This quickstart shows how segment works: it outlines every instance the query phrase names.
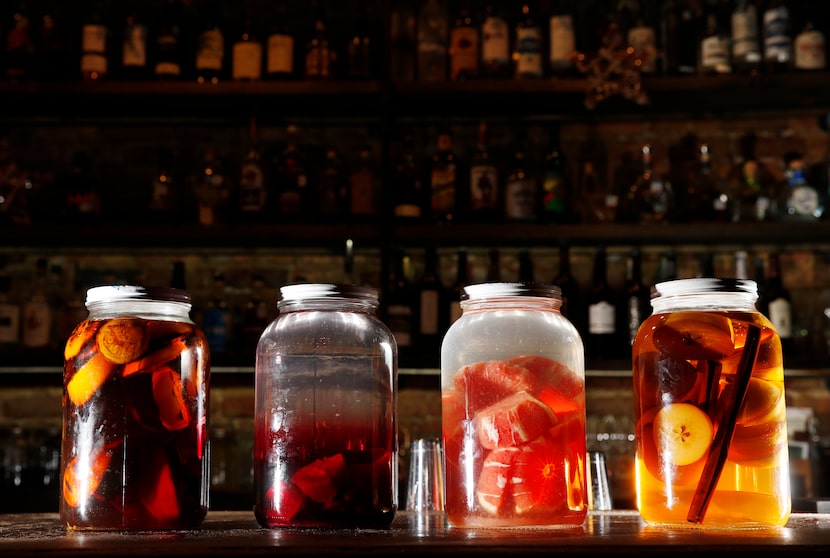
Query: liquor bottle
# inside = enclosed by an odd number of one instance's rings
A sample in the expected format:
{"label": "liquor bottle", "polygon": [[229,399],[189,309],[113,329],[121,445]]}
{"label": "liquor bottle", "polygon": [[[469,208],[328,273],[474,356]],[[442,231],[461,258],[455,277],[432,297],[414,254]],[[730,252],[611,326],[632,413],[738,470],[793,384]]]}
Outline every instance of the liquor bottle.
{"label": "liquor bottle", "polygon": [[7,28],[3,29],[5,42],[5,63],[6,75],[9,80],[15,81],[31,79],[33,75],[36,52],[35,47],[35,32],[28,3],[24,0],[20,0],[13,12]]}
{"label": "liquor bottle", "polygon": [[461,248],[457,251],[456,258],[456,272],[452,287],[450,291],[449,300],[449,321],[448,326],[455,322],[462,314],[460,303],[464,286],[470,283],[470,275],[468,253],[466,248]]}
{"label": "liquor bottle", "polygon": [[749,279],[747,264],[748,262],[748,253],[744,250],[740,250],[735,252],[734,256],[735,264],[735,268],[734,277],[737,279]]}
{"label": "liquor bottle", "polygon": [[793,60],[790,13],[786,3],[781,0],[773,0],[767,4],[762,18],[764,62],[769,72],[785,72],[792,66]]}
{"label": "liquor bottle", "polygon": [[38,81],[65,81],[76,77],[73,64],[77,53],[75,46],[76,42],[69,35],[76,30],[69,24],[66,11],[59,0],[49,1],[41,14],[39,30],[36,36],[34,75]]}
{"label": "liquor bottle", "polygon": [[511,56],[510,31],[508,23],[504,16],[501,3],[493,2],[488,2],[485,8],[480,34],[481,40],[481,72],[484,77],[491,78],[505,78],[510,77]]}
{"label": "liquor bottle", "polygon": [[170,224],[181,218],[180,211],[183,207],[183,201],[178,179],[174,174],[174,158],[173,151],[167,146],[158,146],[156,153],[156,163],[155,170],[150,179],[150,194],[147,209],[152,222]]}
{"label": "liquor bottle", "polygon": [[133,81],[144,80],[150,77],[150,69],[148,57],[148,29],[141,3],[135,1],[128,4],[121,37],[120,63],[117,71],[120,79]]}
{"label": "liquor bottle", "polygon": [[793,43],[794,59],[794,68],[800,71],[821,71],[826,69],[826,46],[825,35],[818,29],[814,25],[812,21],[807,21],[802,29],[795,38]]}
{"label": "liquor bottle", "polygon": [[436,149],[432,156],[430,171],[430,182],[431,216],[433,221],[440,222],[451,222],[455,220],[457,211],[458,167],[452,144],[452,132],[447,128],[442,128],[438,134]]}
{"label": "liquor bottle", "polygon": [[617,314],[618,300],[615,292],[607,282],[607,273],[606,250],[604,246],[598,246],[595,252],[592,281],[587,296],[588,322],[587,335],[585,339],[586,359],[593,362],[610,359],[621,353],[621,348],[617,346],[620,341],[617,328]]}
{"label": "liquor bottle", "polygon": [[238,219],[240,223],[253,222],[262,222],[265,217],[267,202],[267,192],[261,152],[255,117],[251,117],[247,150],[242,158],[237,192],[238,198]]}
{"label": "liquor bottle", "polygon": [[48,261],[44,258],[38,258],[35,263],[35,270],[32,279],[31,287],[22,307],[22,320],[21,341],[25,352],[31,354],[41,352],[49,347],[51,340],[53,315],[53,311],[49,304],[47,296],[48,270]]}
{"label": "liquor bottle", "polygon": [[202,314],[202,328],[211,351],[211,361],[220,365],[229,363],[231,358],[232,328],[233,324],[231,310],[227,295],[227,288],[225,276],[218,272],[213,275],[212,291],[213,296],[208,300],[207,305]]}
{"label": "liquor bottle", "polygon": [[541,27],[535,16],[533,8],[530,2],[523,2],[515,33],[515,43],[513,55],[515,62],[514,77],[518,79],[543,77],[544,69],[542,52],[543,36]]}
{"label": "liquor bottle", "polygon": [[286,129],[286,145],[276,158],[273,180],[273,193],[275,197],[277,211],[281,219],[295,220],[300,218],[307,209],[308,199],[308,169],[306,157],[299,144],[299,128],[292,123]]}
{"label": "liquor bottle", "polygon": [[353,221],[370,221],[375,220],[380,216],[381,196],[379,173],[371,146],[367,144],[361,147],[357,164],[349,175],[348,187],[349,191],[350,214]]}
{"label": "liquor bottle", "polygon": [[317,182],[318,186],[318,198],[319,202],[318,213],[323,220],[339,222],[344,220],[345,216],[349,213],[349,196],[348,179],[338,152],[332,144],[326,147],[323,165]]}
{"label": "liquor bottle", "polygon": [[815,221],[821,218],[824,212],[822,201],[817,190],[808,180],[807,171],[802,155],[795,151],[786,153],[784,159],[785,165],[786,189],[783,193],[783,199],[782,203],[783,209],[781,219],[791,221]]}
{"label": "liquor bottle", "polygon": [[702,206],[701,217],[703,221],[727,222],[731,219],[729,213],[731,205],[728,188],[726,184],[718,174],[712,169],[712,155],[710,143],[702,142],[698,147],[698,154],[697,191],[700,197]]}
{"label": "liquor bottle", "polygon": [[345,58],[344,77],[357,80],[368,79],[373,75],[372,69],[373,55],[373,42],[369,30],[369,22],[366,7],[366,2],[362,0],[352,0],[352,13],[354,14],[351,25],[351,33],[345,51]]}
{"label": "liquor bottle", "polygon": [[642,74],[656,74],[659,64],[659,55],[655,27],[648,9],[650,4],[643,2],[639,2],[634,5],[636,10],[627,31],[627,43],[639,69]]}
{"label": "liquor bottle", "polygon": [[642,255],[639,247],[633,247],[629,255],[626,264],[626,278],[624,302],[624,308],[621,314],[624,319],[628,342],[632,344],[642,322],[651,314],[650,299],[650,289],[642,282]]}
{"label": "liquor bottle", "polygon": [[234,81],[258,81],[262,79],[263,65],[263,46],[256,34],[255,16],[250,1],[246,6],[241,33],[231,46],[231,76]]}
{"label": "liquor bottle", "polygon": [[501,187],[499,170],[490,154],[488,146],[488,127],[486,122],[482,120],[479,124],[477,145],[470,161],[468,191],[464,197],[467,201],[467,220],[474,222],[496,222],[500,216],[500,203]]}
{"label": "liquor bottle", "polygon": [[416,353],[421,355],[418,364],[425,368],[440,368],[440,352],[441,340],[448,326],[448,305],[447,292],[440,279],[438,262],[440,257],[434,247],[430,246],[425,249],[424,258],[424,271],[416,285],[418,297],[418,306],[417,310],[418,324],[415,341]]}
{"label": "liquor bottle", "polygon": [[663,14],[661,28],[661,41],[664,60],[664,72],[670,75],[692,75],[698,72],[698,46],[700,41],[701,25],[701,16],[699,4],[682,0],[663,3]]}
{"label": "liquor bottle", "polygon": [[305,56],[305,74],[306,79],[324,80],[334,78],[334,72],[333,64],[334,60],[334,53],[330,45],[323,8],[321,7],[315,11],[314,30],[311,38],[306,45]]}
{"label": "liquor bottle", "polygon": [[524,137],[518,139],[509,171],[505,182],[504,203],[504,216],[506,220],[530,222],[535,221],[538,217],[538,207],[539,199],[538,178],[531,167],[527,157]]}
{"label": "liquor bottle", "polygon": [[408,0],[394,0],[390,11],[389,42],[391,50],[390,57],[390,69],[389,74],[391,79],[397,81],[410,81],[415,79],[416,55],[416,38],[417,18],[415,8],[415,3]]}
{"label": "liquor bottle", "polygon": [[111,36],[110,31],[106,24],[106,4],[104,0],[97,0],[91,4],[91,9],[86,15],[81,26],[81,39],[80,48],[81,52],[80,67],[81,76],[83,80],[96,80],[106,78],[110,70],[111,44]]}
{"label": "liquor bottle", "polygon": [[730,187],[732,208],[731,213],[733,222],[744,222],[763,221],[771,219],[774,211],[773,200],[775,196],[772,176],[770,172],[756,156],[756,150],[757,136],[751,132],[741,137],[739,147],[740,155],[736,163],[729,172],[728,179]]}
{"label": "liquor bottle", "polygon": [[187,177],[188,189],[195,200],[197,208],[197,223],[204,226],[214,226],[228,221],[229,206],[232,202],[231,197],[233,189],[231,179],[224,173],[223,164],[214,147],[208,146],[203,149],[200,164],[195,171]]}
{"label": "liquor bottle", "polygon": [[411,130],[405,130],[402,135],[399,153],[396,159],[392,173],[394,177],[392,181],[394,188],[392,203],[392,214],[395,219],[402,222],[417,222],[422,220],[427,213],[428,201],[424,184],[423,172],[416,149],[415,132]]}
{"label": "liquor bottle", "polygon": [[737,0],[736,4],[731,17],[731,53],[733,69],[738,73],[754,73],[758,71],[761,61],[761,55],[758,10],[754,0]]}
{"label": "liquor bottle", "polygon": [[781,272],[780,255],[775,252],[768,254],[767,265],[768,263],[764,298],[758,300],[758,307],[761,312],[768,317],[781,339],[785,360],[791,362],[794,357],[794,335],[792,298],[789,290],[783,283]]}
{"label": "liquor bottle", "polygon": [[644,144],[641,149],[641,172],[631,190],[627,203],[629,215],[635,213],[639,215],[639,222],[645,224],[666,223],[673,208],[671,186],[654,168],[652,147],[648,144]]}
{"label": "liquor bottle", "polygon": [[153,66],[153,74],[157,80],[181,80],[184,74],[183,65],[183,23],[182,6],[178,0],[167,0],[160,10],[160,21],[154,39]]}
{"label": "liquor bottle", "polygon": [[182,260],[177,260],[173,262],[170,283],[170,287],[183,290],[187,290],[187,282],[186,263]]}
{"label": "liquor bottle", "polygon": [[560,287],[562,298],[562,305],[560,309],[561,313],[571,321],[583,336],[587,334],[586,324],[579,285],[571,271],[571,259],[570,246],[565,243],[560,243],[558,255],[558,270],[556,274],[552,279],[552,284]]}
{"label": "liquor bottle", "polygon": [[226,76],[226,55],[225,34],[221,23],[220,0],[209,0],[204,6],[202,15],[203,19],[196,37],[196,46],[194,60],[195,79],[200,83],[217,83]]}
{"label": "liquor bottle", "polygon": [[730,38],[719,18],[720,14],[713,7],[706,15],[704,32],[700,44],[700,73],[711,75],[718,74],[728,74],[732,72],[730,60]]}
{"label": "liquor bottle", "polygon": [[418,222],[424,219],[428,212],[429,202],[416,150],[415,136],[413,130],[407,130],[403,132],[399,154],[394,165],[392,183],[394,187],[393,198],[393,215],[396,220],[403,222],[407,221]]}
{"label": "liquor bottle", "polygon": [[469,8],[466,4],[461,4],[450,31],[449,46],[448,50],[450,70],[450,79],[459,80],[474,78],[478,75],[479,65],[480,39],[478,26],[473,25],[473,21]]}
{"label": "liquor bottle", "polygon": [[77,151],[72,156],[71,168],[68,173],[60,177],[56,184],[61,206],[60,213],[61,220],[70,223],[94,223],[100,219],[102,212],[102,198],[101,185],[97,174],[93,172],[93,162],[87,153],[83,151]]}
{"label": "liquor bottle", "polygon": [[446,4],[441,0],[426,0],[419,11],[417,19],[417,57],[417,79],[424,81],[438,81],[447,79],[448,72],[449,19]]}
{"label": "liquor bottle", "polygon": [[250,279],[249,293],[241,307],[241,316],[237,332],[234,352],[241,358],[249,359],[254,365],[257,348],[260,337],[268,325],[276,316],[272,315],[265,277],[258,273],[253,273]]}
{"label": "liquor bottle", "polygon": [[271,28],[266,39],[266,49],[265,78],[269,80],[278,80],[291,79],[296,75],[295,62],[295,37],[292,31],[289,9],[287,3],[280,3],[272,22]]}
{"label": "liquor bottle", "polygon": [[402,249],[394,249],[390,253],[387,272],[382,291],[381,315],[384,322],[393,334],[398,346],[398,360],[401,367],[412,367],[415,363],[414,336],[416,323],[414,313],[418,307],[417,296],[414,286],[408,276],[410,261],[408,256]]}
{"label": "liquor bottle", "polygon": [[571,196],[568,180],[568,174],[564,157],[559,142],[559,130],[553,129],[550,134],[549,147],[543,162],[541,182],[541,192],[540,221],[548,223],[565,223],[574,222],[574,216],[571,212],[570,200]]}
{"label": "liquor bottle", "polygon": [[574,25],[573,7],[569,4],[560,0],[554,3],[549,20],[549,49],[548,64],[551,75],[555,77],[574,77],[578,75],[576,64],[577,49],[576,44],[576,35]]}

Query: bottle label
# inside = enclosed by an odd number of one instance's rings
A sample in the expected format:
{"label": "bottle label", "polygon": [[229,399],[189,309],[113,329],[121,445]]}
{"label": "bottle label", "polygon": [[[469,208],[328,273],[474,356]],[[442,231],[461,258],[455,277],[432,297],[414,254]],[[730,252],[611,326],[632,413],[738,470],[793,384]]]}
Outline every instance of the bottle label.
{"label": "bottle label", "polygon": [[758,28],[756,11],[754,6],[748,6],[746,10],[741,11],[737,11],[732,14],[731,26],[732,34],[732,55],[737,59],[757,62],[760,58]]}
{"label": "bottle label", "polygon": [[789,13],[786,7],[782,7],[766,10],[763,17],[764,35],[764,53],[765,59],[774,62],[785,63],[789,61],[791,57],[791,40],[788,33],[789,21]]}
{"label": "bottle label", "polygon": [[557,68],[566,68],[572,66],[574,62],[573,58],[576,50],[572,16],[568,15],[556,15],[550,17],[550,45],[549,60],[552,67]]}
{"label": "bottle label", "polygon": [[525,177],[508,182],[505,189],[505,216],[510,219],[525,220],[533,220],[536,216],[536,206],[535,202],[536,194],[536,183],[532,178]]}
{"label": "bottle label", "polygon": [[826,68],[825,38],[823,34],[816,30],[804,31],[796,37],[794,48],[795,52],[795,67],[804,70],[821,70]]}
{"label": "bottle label", "polygon": [[257,42],[239,42],[234,45],[233,52],[232,66],[233,66],[232,76],[234,80],[257,80],[261,79],[262,65],[262,45]]}
{"label": "bottle label", "polygon": [[294,40],[290,35],[273,34],[268,37],[267,48],[267,73],[272,74],[290,74],[293,72]]}
{"label": "bottle label", "polygon": [[792,337],[792,314],[791,304],[786,298],[779,298],[769,302],[769,318],[779,336],[783,339]]}
{"label": "bottle label", "polygon": [[614,306],[606,301],[602,301],[598,303],[590,305],[588,310],[589,316],[589,333],[594,334],[610,334],[615,332],[615,310]]}
{"label": "bottle label", "polygon": [[23,308],[22,342],[25,347],[44,347],[49,344],[51,331],[51,309],[46,301],[38,299],[27,302]]}
{"label": "bottle label", "polygon": [[498,170],[495,166],[485,165],[476,165],[470,168],[470,208],[472,211],[493,210],[497,208],[498,202]]}
{"label": "bottle label", "polygon": [[791,188],[787,204],[787,211],[792,215],[805,218],[816,219],[820,217],[819,206],[819,198],[818,193],[813,187],[804,185]]}
{"label": "bottle label", "polygon": [[320,45],[310,49],[306,56],[306,76],[311,77],[324,78],[330,76],[330,52],[328,47]]}
{"label": "bottle label", "polygon": [[128,26],[125,30],[125,36],[123,41],[122,58],[122,64],[126,67],[139,67],[144,68],[147,64],[147,51],[146,47],[147,29],[144,25],[135,24]]}
{"label": "bottle label", "polygon": [[729,39],[725,37],[716,35],[704,38],[701,42],[701,66],[706,70],[713,71],[717,73],[730,73],[731,71],[729,56]]}
{"label": "bottle label", "polygon": [[434,290],[423,290],[420,294],[420,333],[426,335],[434,335],[439,333],[439,320],[438,316],[439,298],[439,293]]}
{"label": "bottle label", "polygon": [[516,38],[517,46],[516,75],[538,76],[542,76],[542,55],[541,51],[542,41],[542,36],[540,28],[536,27],[521,27],[517,29]]}
{"label": "bottle label", "polygon": [[83,26],[82,31],[81,48],[83,53],[87,54],[91,53],[95,53],[103,55],[106,51],[107,29],[104,25],[87,24]]}
{"label": "bottle label", "polygon": [[258,212],[264,210],[265,200],[265,193],[264,178],[262,168],[254,162],[250,161],[243,163],[241,170],[241,178],[239,186],[240,194],[240,209],[245,212]]}
{"label": "bottle label", "polygon": [[464,73],[468,73],[473,74],[477,72],[478,66],[479,40],[477,29],[470,27],[454,28],[451,33],[450,56],[450,70],[452,79],[457,79]]}
{"label": "bottle label", "polygon": [[456,184],[456,165],[451,163],[450,164],[438,165],[433,168],[431,175],[431,202],[433,213],[437,215],[454,212],[455,208]]}
{"label": "bottle label", "polygon": [[640,69],[644,73],[655,73],[657,64],[657,53],[655,33],[653,28],[646,26],[637,26],[629,30],[628,37],[628,44],[633,50],[634,56],[641,61]]}
{"label": "bottle label", "polygon": [[19,342],[20,338],[20,308],[13,304],[0,304],[0,343],[4,343],[15,344]]}
{"label": "bottle label", "polygon": [[562,173],[557,171],[550,171],[545,173],[543,183],[543,193],[542,206],[545,212],[549,214],[560,215],[564,214],[567,210],[565,198],[562,191],[564,186]]}
{"label": "bottle label", "polygon": [[207,30],[200,33],[195,62],[195,69],[200,70],[221,71],[223,65],[224,53],[224,37],[220,30]]}
{"label": "bottle label", "polygon": [[493,65],[508,64],[510,56],[509,53],[510,48],[509,41],[509,30],[507,22],[501,18],[491,16],[486,19],[482,27],[482,62],[488,64]]}

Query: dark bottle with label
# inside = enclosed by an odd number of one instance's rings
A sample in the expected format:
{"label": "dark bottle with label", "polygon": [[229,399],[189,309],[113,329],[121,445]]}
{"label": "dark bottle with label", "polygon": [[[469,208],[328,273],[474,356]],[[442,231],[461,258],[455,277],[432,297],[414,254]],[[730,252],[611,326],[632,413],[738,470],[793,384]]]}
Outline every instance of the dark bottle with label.
{"label": "dark bottle with label", "polygon": [[266,80],[281,80],[290,79],[296,76],[296,41],[292,26],[293,19],[287,3],[280,3],[273,17],[270,30],[266,38],[265,47],[265,66],[264,75]]}
{"label": "dark bottle with label", "polygon": [[700,44],[700,52],[699,65],[701,73],[713,75],[733,73],[730,58],[730,39],[724,19],[717,6],[711,8],[705,15],[705,25]]}
{"label": "dark bottle with label", "polygon": [[5,27],[2,31],[4,36],[5,44],[5,53],[6,75],[12,81],[31,79],[34,74],[34,68],[36,53],[34,22],[32,20],[33,15],[30,10],[28,3],[24,0],[20,0],[8,20],[3,22]]}
{"label": "dark bottle with label", "polygon": [[561,313],[571,321],[583,336],[587,333],[586,326],[586,318],[581,296],[579,284],[571,272],[571,253],[569,245],[563,243],[559,245],[558,262],[558,270],[551,282],[560,288],[562,295],[562,305],[560,309]]}
{"label": "dark bottle with label", "polygon": [[247,148],[241,161],[239,179],[237,190],[238,210],[238,220],[241,223],[265,221],[268,198],[258,132],[256,126],[256,120],[253,116],[251,120]]}
{"label": "dark bottle with label", "polygon": [[544,68],[542,50],[544,40],[541,25],[536,18],[533,4],[529,2],[522,3],[515,34],[515,44],[513,56],[515,62],[514,73],[514,78],[535,78],[542,77],[544,73]]}
{"label": "dark bottle with label", "polygon": [[749,74],[757,72],[760,66],[761,59],[759,15],[755,0],[737,0],[731,16],[731,52],[732,66],[736,73]]}
{"label": "dark bottle with label", "polygon": [[402,222],[418,222],[423,220],[428,213],[429,204],[428,193],[424,183],[423,174],[416,150],[415,135],[413,131],[408,130],[403,133],[400,148],[400,152],[394,165],[392,185],[394,189],[393,196],[393,216],[395,220]]}
{"label": "dark bottle with label", "polygon": [[681,0],[663,3],[663,14],[660,33],[664,59],[664,70],[667,75],[692,75],[697,73],[698,57],[698,46],[700,42],[701,24],[701,16],[700,7],[694,3]]}
{"label": "dark bottle with label", "polygon": [[566,164],[558,139],[559,131],[555,130],[550,133],[550,146],[544,157],[541,180],[541,190],[540,221],[548,223],[570,223],[577,220],[571,211],[570,194]]}
{"label": "dark bottle with label", "polygon": [[651,314],[650,297],[650,289],[642,282],[642,257],[641,250],[637,247],[633,247],[629,255],[626,264],[626,274],[625,295],[623,300],[624,306],[620,314],[625,322],[624,326],[628,342],[632,344],[642,322]]}
{"label": "dark bottle with label", "polygon": [[317,197],[319,201],[318,212],[321,220],[339,222],[344,220],[349,211],[349,197],[348,178],[338,151],[333,145],[328,145],[325,151],[324,161],[317,182]]}
{"label": "dark bottle with label", "polygon": [[83,80],[96,80],[106,78],[110,70],[110,62],[112,46],[111,33],[106,24],[106,9],[108,4],[101,0],[96,0],[92,4],[81,25],[80,56],[80,72]]}
{"label": "dark bottle with label", "polygon": [[504,15],[502,2],[488,2],[485,8],[480,32],[481,42],[481,74],[488,78],[507,78],[511,76],[511,56],[510,27]]}
{"label": "dark bottle with label", "polygon": [[169,0],[162,6],[159,16],[159,24],[154,37],[153,66],[153,73],[156,79],[163,80],[181,80],[184,74],[183,67],[183,17],[181,4],[175,0]]}
{"label": "dark bottle with label", "polygon": [[479,28],[475,25],[469,8],[466,4],[462,4],[459,9],[450,32],[449,55],[450,79],[459,80],[474,78],[478,76],[480,55],[480,41]]}
{"label": "dark bottle with label", "polygon": [[456,219],[457,207],[459,169],[452,142],[453,138],[452,133],[448,128],[439,130],[436,148],[431,160],[430,173],[431,215],[433,221],[447,223],[452,222]]}
{"label": "dark bottle with label", "polygon": [[448,327],[448,292],[440,280],[439,271],[439,256],[436,249],[430,246],[425,249],[424,258],[424,271],[416,285],[418,300],[417,314],[418,326],[415,337],[416,354],[420,355],[417,365],[426,368],[440,368],[440,347],[442,338]]}
{"label": "dark bottle with label", "polygon": [[132,81],[149,79],[151,72],[148,51],[148,27],[145,16],[143,3],[134,1],[128,7],[123,23],[120,45],[120,57],[117,71],[119,79]]}
{"label": "dark bottle with label", "polygon": [[524,137],[520,138],[516,143],[513,159],[505,182],[504,193],[504,218],[509,221],[517,221],[532,222],[537,220],[539,200],[538,178],[528,160]]}
{"label": "dark bottle with label", "polygon": [[416,44],[417,79],[424,81],[438,81],[447,79],[448,73],[449,20],[446,3],[442,0],[426,0],[421,7],[417,15]]}
{"label": "dark bottle with label", "polygon": [[319,80],[325,80],[334,78],[334,50],[330,44],[324,9],[320,8],[316,10],[312,36],[306,45],[305,56],[305,70],[304,74],[306,79]]}
{"label": "dark bottle with label", "polygon": [[786,72],[792,67],[793,59],[790,12],[786,3],[782,0],[773,0],[767,4],[762,16],[763,54],[764,62],[768,72]]}
{"label": "dark bottle with label", "polygon": [[491,156],[488,146],[488,127],[486,121],[479,122],[477,145],[469,166],[469,176],[468,191],[465,197],[467,201],[466,219],[473,222],[487,222],[492,223],[500,220],[501,198],[501,186],[499,169]]}
{"label": "dark bottle with label", "polygon": [[415,312],[418,307],[417,293],[408,275],[410,262],[407,254],[402,249],[395,249],[390,252],[386,279],[384,283],[381,306],[381,315],[384,322],[391,331],[397,343],[399,362],[400,367],[412,367],[414,363],[415,350],[414,345],[416,327]]}
{"label": "dark bottle with label", "polygon": [[286,145],[276,159],[273,180],[274,194],[277,211],[281,220],[296,220],[301,218],[307,208],[309,194],[308,189],[309,183],[307,162],[305,154],[301,149],[299,143],[299,130],[296,125],[292,124],[287,127],[286,134]]}
{"label": "dark bottle with label", "polygon": [[768,266],[763,297],[758,300],[758,309],[767,316],[775,328],[781,340],[785,363],[789,364],[798,359],[795,351],[792,298],[789,289],[784,285],[781,273],[780,255],[774,252],[769,254],[767,261]]}
{"label": "dark bottle with label", "polygon": [[257,33],[257,23],[256,16],[251,2],[248,2],[245,7],[241,31],[231,46],[231,76],[234,81],[241,81],[254,82],[262,79],[264,50],[263,45]]}
{"label": "dark bottle with label", "polygon": [[609,284],[607,278],[606,250],[604,246],[599,246],[595,253],[592,283],[587,295],[588,323],[586,339],[586,359],[594,362],[611,359],[617,357],[621,354],[620,336],[618,330],[617,308],[618,304],[617,294]]}
{"label": "dark bottle with label", "polygon": [[197,223],[204,226],[211,226],[227,222],[232,198],[233,187],[230,178],[225,174],[223,163],[213,146],[203,148],[201,161],[195,172],[189,175],[187,179],[189,191],[195,200],[197,209]]}
{"label": "dark bottle with label", "polygon": [[194,71],[196,81],[200,83],[216,83],[227,77],[226,46],[226,36],[221,19],[222,15],[220,10],[221,0],[208,0],[203,4],[204,10],[200,15],[202,20],[196,35],[196,39],[194,59]]}
{"label": "dark bottle with label", "polygon": [[554,3],[552,11],[549,17],[549,32],[548,37],[549,45],[548,64],[551,75],[558,77],[576,77],[579,73],[576,64],[577,53],[576,38],[577,31],[574,20],[574,6],[569,2],[558,1]]}

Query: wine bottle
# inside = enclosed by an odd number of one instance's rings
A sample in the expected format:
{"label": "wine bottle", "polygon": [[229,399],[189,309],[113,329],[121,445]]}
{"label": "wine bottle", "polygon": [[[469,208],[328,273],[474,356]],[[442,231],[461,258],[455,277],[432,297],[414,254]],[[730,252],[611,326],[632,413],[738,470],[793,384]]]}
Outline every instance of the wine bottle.
{"label": "wine bottle", "polygon": [[398,349],[398,359],[401,367],[411,367],[415,364],[413,360],[414,354],[414,338],[415,326],[414,313],[418,306],[415,289],[408,275],[410,263],[409,257],[402,249],[395,249],[390,252],[387,274],[383,285],[381,313],[383,320],[394,336]]}
{"label": "wine bottle", "polygon": [[462,314],[460,304],[464,286],[469,283],[468,253],[465,247],[458,250],[456,257],[456,274],[450,294],[449,307],[449,325],[455,322]]}
{"label": "wine bottle", "polygon": [[209,0],[204,7],[205,8],[202,14],[203,20],[196,38],[196,47],[194,61],[195,79],[200,83],[217,83],[226,77],[226,50],[225,33],[220,18],[220,0]]}
{"label": "wine bottle", "polygon": [[431,246],[425,249],[424,258],[424,270],[417,284],[418,304],[417,310],[418,326],[415,343],[419,357],[419,365],[425,368],[440,368],[440,350],[441,340],[448,326],[448,299],[446,289],[440,280],[438,263],[440,259],[435,248]]}
{"label": "wine bottle", "polygon": [[480,38],[478,26],[474,26],[469,6],[462,4],[459,9],[450,32],[449,52],[450,79],[459,80],[474,78],[478,75],[479,65],[479,48]]}
{"label": "wine bottle", "polygon": [[474,222],[494,222],[498,220],[500,204],[500,190],[499,169],[491,157],[488,146],[488,127],[485,121],[479,122],[477,145],[470,162],[469,169],[469,179],[467,195],[463,197],[467,200],[467,220]]}
{"label": "wine bottle", "polygon": [[626,269],[626,279],[623,315],[625,320],[628,342],[632,344],[643,321],[651,314],[650,299],[650,289],[642,282],[642,257],[641,250],[637,247],[633,247],[628,257]]}
{"label": "wine bottle", "polygon": [[600,245],[595,251],[592,282],[587,296],[588,322],[587,336],[585,341],[586,349],[586,358],[593,362],[612,359],[620,354],[621,346],[618,346],[620,340],[617,327],[617,313],[618,301],[616,291],[608,284],[607,275],[606,248]]}
{"label": "wine bottle", "polygon": [[758,301],[758,307],[761,312],[768,317],[780,337],[785,360],[791,362],[794,356],[794,336],[792,298],[789,289],[784,285],[781,273],[780,257],[778,253],[773,252],[768,255],[767,262],[768,266],[767,271],[764,296]]}
{"label": "wine bottle", "polygon": [[396,220],[403,222],[420,222],[428,213],[428,202],[427,193],[422,175],[422,170],[416,152],[415,135],[412,130],[405,130],[402,135],[399,153],[394,164],[392,184],[394,188],[393,197],[393,215]]}
{"label": "wine bottle", "polygon": [[447,223],[455,221],[457,209],[457,192],[458,166],[452,143],[452,132],[447,128],[442,128],[438,134],[436,150],[433,154],[430,169],[430,181],[431,215],[433,221]]}
{"label": "wine bottle", "polygon": [[559,245],[558,260],[558,270],[556,275],[552,278],[552,283],[560,288],[562,297],[561,313],[571,321],[582,335],[587,334],[579,284],[571,272],[571,258],[570,245],[563,243]]}

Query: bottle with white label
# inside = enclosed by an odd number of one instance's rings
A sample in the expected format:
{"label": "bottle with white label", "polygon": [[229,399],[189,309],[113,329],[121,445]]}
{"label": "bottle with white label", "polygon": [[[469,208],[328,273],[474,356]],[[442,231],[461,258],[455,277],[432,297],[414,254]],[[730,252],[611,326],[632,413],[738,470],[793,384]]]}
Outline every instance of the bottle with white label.
{"label": "bottle with white label", "polygon": [[485,14],[480,33],[481,43],[481,73],[487,78],[505,78],[510,76],[510,33],[509,26],[499,5],[491,1],[485,8]]}
{"label": "bottle with white label", "polygon": [[619,354],[624,344],[620,344],[617,325],[617,297],[615,291],[609,284],[607,278],[607,254],[604,246],[599,246],[595,252],[593,273],[593,277],[587,299],[588,315],[588,331],[585,339],[586,347],[586,358],[590,361],[607,360]]}
{"label": "bottle with white label", "polygon": [[813,23],[808,21],[800,33],[795,37],[794,44],[794,66],[797,70],[804,71],[817,71],[826,69],[826,46],[824,33],[814,27]]}
{"label": "bottle with white label", "polygon": [[563,77],[568,76],[576,76],[578,72],[576,65],[576,45],[574,24],[572,12],[566,8],[563,2],[558,2],[554,7],[549,19],[549,67],[551,75]]}
{"label": "bottle with white label", "polygon": [[514,77],[518,79],[529,78],[537,78],[543,75],[542,49],[543,39],[542,29],[535,17],[530,2],[524,2],[522,8],[516,28],[515,45],[513,57],[515,61]]}

